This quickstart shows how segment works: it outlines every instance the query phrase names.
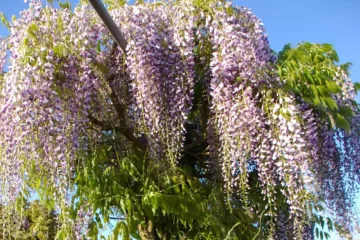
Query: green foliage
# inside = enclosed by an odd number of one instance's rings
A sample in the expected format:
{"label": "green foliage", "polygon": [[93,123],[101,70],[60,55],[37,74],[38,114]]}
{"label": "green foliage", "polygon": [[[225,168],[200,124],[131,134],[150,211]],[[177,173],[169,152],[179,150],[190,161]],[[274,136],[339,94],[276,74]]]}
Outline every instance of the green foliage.
{"label": "green foliage", "polygon": [[10,24],[8,20],[4,14],[5,13],[0,12],[0,20],[3,26],[7,28],[8,29],[10,29]]}
{"label": "green foliage", "polygon": [[125,0],[104,0],[104,2],[108,7],[109,10],[113,10],[112,9],[120,7],[124,5],[129,1]]}
{"label": "green foliage", "polygon": [[330,44],[313,44],[304,42],[292,49],[290,44],[285,45],[282,51],[278,55],[278,61],[276,65],[277,75],[285,82],[288,89],[312,106],[316,107],[321,114],[327,116],[332,125],[345,130],[350,131],[349,120],[354,114],[352,110],[347,106],[339,106],[335,100],[337,94],[342,93],[341,85],[341,81],[338,76],[341,70],[349,76],[350,63],[338,65],[339,59],[337,53]]}
{"label": "green foliage", "polygon": [[[116,240],[119,235],[124,239],[131,237],[139,240],[141,233],[154,231],[150,229],[156,227],[156,233],[162,238],[186,236],[191,239],[225,239],[229,233],[229,239],[251,239],[258,231],[252,223],[256,224],[259,220],[259,216],[252,216],[235,201],[229,204],[235,206],[229,210],[219,185],[213,181],[194,177],[185,169],[178,169],[178,173],[161,174],[162,168],[155,163],[147,164],[145,160],[132,153],[122,153],[113,147],[102,146],[95,149],[89,157],[85,166],[80,170],[76,179],[77,191],[74,197],[74,202],[78,201],[79,205],[89,204],[96,212],[94,220],[90,227],[88,237],[95,239],[103,227],[110,223],[110,217],[118,220],[111,237]],[[153,167],[145,169],[144,165]],[[145,229],[139,233],[139,228]]]}
{"label": "green foliage", "polygon": [[[46,240],[50,240],[55,239],[56,234],[58,226],[57,219],[57,215],[54,210],[49,211],[45,206],[41,204],[39,200],[36,200],[30,203],[26,202],[26,200],[20,198],[16,201],[17,209],[7,208],[9,207],[0,206],[0,239],[7,239]],[[17,225],[20,221],[21,225]]]}
{"label": "green foliage", "polygon": [[31,23],[29,26],[27,33],[28,33],[29,37],[33,39],[35,43],[35,45],[38,41],[36,34],[37,30],[38,32],[38,27],[35,23]]}
{"label": "green foliage", "polygon": [[[314,215],[316,225],[315,230],[315,235],[317,239],[319,239],[323,240],[325,238],[326,240],[330,239],[330,236],[328,232],[326,231],[325,230],[325,220],[323,216],[319,215]],[[326,218],[326,224],[328,231],[333,231],[332,224],[332,222],[330,218]]]}
{"label": "green foliage", "polygon": [[71,5],[67,0],[65,3],[61,3],[61,1],[59,4],[60,8],[65,9],[71,9]]}

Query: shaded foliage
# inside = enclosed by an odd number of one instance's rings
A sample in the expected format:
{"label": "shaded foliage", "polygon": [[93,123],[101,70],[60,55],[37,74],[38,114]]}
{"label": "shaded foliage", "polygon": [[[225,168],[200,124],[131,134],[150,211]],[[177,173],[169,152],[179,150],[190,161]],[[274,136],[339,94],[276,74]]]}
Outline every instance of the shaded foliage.
{"label": "shaded foliage", "polygon": [[18,209],[14,211],[10,209],[11,212],[7,212],[10,210],[7,207],[1,206],[0,214],[8,217],[1,218],[0,227],[0,239],[9,239],[44,240],[48,240],[55,239],[58,227],[57,215],[54,210],[50,211],[43,205],[37,200],[30,203],[26,202],[25,200],[18,200],[19,204],[23,201],[23,206],[18,205]]}

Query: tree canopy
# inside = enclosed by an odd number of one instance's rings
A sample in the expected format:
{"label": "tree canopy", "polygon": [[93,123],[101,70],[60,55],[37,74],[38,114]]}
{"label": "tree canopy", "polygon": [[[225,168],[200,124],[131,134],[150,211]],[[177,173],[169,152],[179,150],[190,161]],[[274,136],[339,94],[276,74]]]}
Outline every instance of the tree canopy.
{"label": "tree canopy", "polygon": [[[8,210],[0,212],[3,220],[20,209],[15,204],[35,190],[42,203],[59,214],[58,239],[97,239],[110,220],[117,221],[109,238],[162,239],[309,239],[330,237],[324,229],[325,222],[329,230],[336,229],[342,236],[351,238],[353,215],[353,198],[360,180],[359,140],[360,136],[359,109],[354,97],[360,85],[352,83],[349,77],[349,63],[340,65],[338,55],[330,44],[302,43],[294,47],[287,45],[278,55],[271,50],[263,25],[249,9],[234,7],[229,2],[208,0],[187,0],[126,4],[122,1],[105,1],[106,6],[127,41],[126,52],[120,48],[90,5],[85,0],[72,9],[69,3],[61,2],[58,8],[43,5],[37,0],[29,0],[29,8],[21,12],[20,18],[9,21],[2,15],[3,24],[9,28],[11,35],[0,40],[0,182],[1,187],[0,204]],[[322,211],[332,211],[333,217],[325,217]],[[2,234],[10,234],[11,230],[4,230]]]}
{"label": "tree canopy", "polygon": [[0,206],[0,214],[4,216],[1,218],[0,227],[0,239],[7,239],[11,240],[15,239],[34,240],[50,240],[55,239],[58,227],[57,216],[54,210],[50,211],[43,205],[37,200],[30,203],[24,199],[20,199],[17,202],[16,209],[7,209],[8,206]]}

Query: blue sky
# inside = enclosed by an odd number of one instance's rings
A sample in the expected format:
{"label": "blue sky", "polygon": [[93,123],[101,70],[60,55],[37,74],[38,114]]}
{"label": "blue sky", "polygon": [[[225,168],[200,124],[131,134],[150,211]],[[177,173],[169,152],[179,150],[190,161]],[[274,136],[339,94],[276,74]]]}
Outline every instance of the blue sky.
{"label": "blue sky", "polygon": [[338,53],[341,62],[352,62],[351,77],[353,81],[360,82],[360,1],[356,0],[300,0],[295,1],[277,0],[235,0],[232,5],[241,6],[245,6],[251,9],[263,22],[267,30],[271,47],[276,51],[281,50],[285,43],[291,43],[294,45],[303,41],[314,43],[329,43],[333,45]]}
{"label": "blue sky", "polygon": [[[313,43],[328,43],[333,44],[338,53],[340,58],[340,62],[352,62],[351,77],[353,81],[360,82],[360,1],[356,0],[303,0],[299,1],[273,0],[235,0],[232,5],[241,6],[245,6],[251,9],[263,22],[267,30],[271,46],[276,51],[280,51],[286,42],[295,45],[303,41],[307,41]],[[12,15],[18,16],[20,11],[27,7],[23,0],[0,0],[0,12],[2,12],[10,19]],[[0,36],[7,36],[7,31],[0,27]],[[79,0],[71,0],[72,5],[78,4]],[[339,239],[334,234],[332,239]],[[360,208],[360,201],[358,200],[358,205]]]}

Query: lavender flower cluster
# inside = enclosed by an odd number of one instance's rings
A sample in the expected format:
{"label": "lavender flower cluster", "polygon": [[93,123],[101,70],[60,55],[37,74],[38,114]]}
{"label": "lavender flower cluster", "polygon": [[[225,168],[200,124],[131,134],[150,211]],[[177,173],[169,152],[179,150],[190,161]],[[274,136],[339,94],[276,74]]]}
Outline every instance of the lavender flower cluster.
{"label": "lavender flower cluster", "polygon": [[[69,181],[75,168],[75,160],[79,151],[86,151],[87,147],[86,137],[88,126],[88,112],[97,79],[90,67],[96,56],[95,47],[100,36],[100,29],[101,25],[94,22],[95,13],[89,10],[89,6],[77,8],[73,14],[68,10],[60,10],[48,7],[42,8],[41,1],[31,0],[29,4],[29,9],[21,12],[21,18],[11,23],[10,34],[7,40],[10,54],[10,65],[4,77],[0,100],[0,148],[4,152],[0,158],[1,168],[1,184],[5,187],[3,200],[6,204],[15,200],[23,186],[26,176],[31,173],[45,178],[55,192],[56,197],[68,202]],[[71,50],[69,46],[80,46]]]}
{"label": "lavender flower cluster", "polygon": [[139,122],[142,123],[147,136],[151,152],[153,157],[171,159],[174,164],[183,145],[185,130],[184,126],[192,105],[194,70],[194,62],[193,49],[194,45],[192,28],[193,24],[193,16],[188,14],[189,9],[179,6],[166,5],[155,7],[151,5],[140,5],[138,6],[127,6],[113,13],[114,17],[120,24],[125,35],[129,40],[127,48],[127,65],[132,84],[132,90],[140,116]]}
{"label": "lavender flower cluster", "polygon": [[[276,183],[274,163],[272,156],[271,132],[266,131],[267,123],[264,110],[261,106],[254,90],[263,85],[271,86],[274,81],[270,76],[272,55],[261,23],[249,10],[245,9],[234,9],[234,13],[230,16],[223,10],[216,11],[213,19],[207,18],[205,23],[211,41],[214,47],[214,52],[210,64],[211,68],[210,93],[211,94],[213,119],[220,142],[219,147],[211,146],[209,148],[219,148],[218,158],[221,162],[223,175],[226,187],[240,190],[246,195],[248,187],[248,164],[250,159],[255,160],[260,168],[259,171],[261,183],[264,187],[264,194],[269,197],[269,206],[274,201],[273,194],[273,187]],[[209,139],[210,145],[217,140]],[[215,136],[210,131],[207,136]]]}
{"label": "lavender flower cluster", "polygon": [[[306,216],[307,207],[312,195],[324,196],[332,206],[342,209],[349,205],[349,197],[343,180],[351,178],[345,172],[357,177],[358,172],[350,168],[358,165],[354,146],[358,146],[358,139],[330,127],[310,108],[289,93],[277,92],[275,96],[267,93],[264,89],[270,89],[273,85],[282,86],[272,73],[272,62],[274,58],[271,53],[262,25],[250,11],[245,9],[237,9],[231,14],[223,10],[216,10],[213,18],[209,17],[205,19],[205,31],[213,45],[213,56],[210,63],[211,71],[210,90],[212,105],[212,119],[210,119],[208,136],[212,156],[217,158],[221,167],[225,188],[245,194],[248,187],[248,167],[251,160],[255,160],[263,190],[268,202],[269,215],[276,216],[275,195],[275,186],[280,182],[282,186],[281,193],[285,196],[290,207],[290,212],[294,219],[294,231],[302,232],[301,223]],[[342,89],[342,95],[337,97],[340,106],[349,106],[354,99],[354,85],[342,74],[339,84]],[[352,139],[352,145],[347,148],[340,147],[339,142],[350,143],[345,137]],[[355,116],[352,123],[352,129],[357,129]],[[344,151],[353,156],[348,156],[345,162]],[[342,171],[346,165],[348,170]],[[203,34],[198,38],[203,38]]]}
{"label": "lavender flower cluster", "polygon": [[7,54],[6,53],[6,40],[2,38],[1,37],[0,35],[0,76],[4,75],[3,74],[4,68],[5,67]]}

